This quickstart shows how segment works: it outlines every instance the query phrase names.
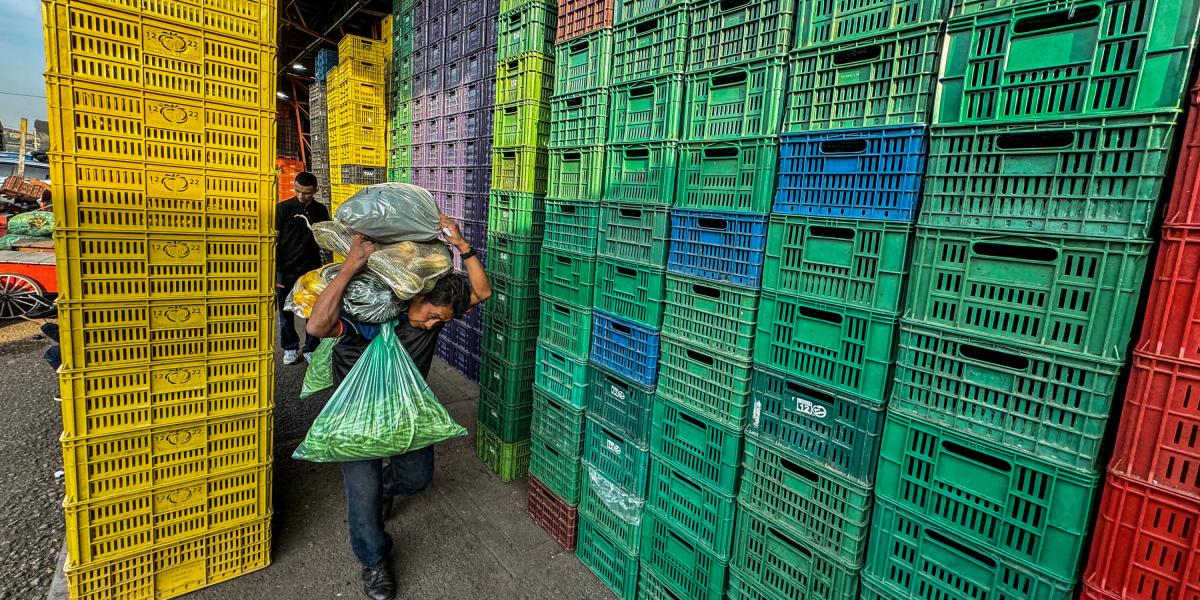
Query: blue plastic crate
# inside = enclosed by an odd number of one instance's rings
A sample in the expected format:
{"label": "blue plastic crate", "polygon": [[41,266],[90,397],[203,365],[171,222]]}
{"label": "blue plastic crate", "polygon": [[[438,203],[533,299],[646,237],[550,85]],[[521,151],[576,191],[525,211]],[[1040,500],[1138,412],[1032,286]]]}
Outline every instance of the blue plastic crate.
{"label": "blue plastic crate", "polygon": [[593,334],[591,356],[592,361],[617,375],[646,386],[654,386],[656,382],[659,356],[659,331],[597,310],[593,314]]}
{"label": "blue plastic crate", "polygon": [[323,48],[318,51],[315,61],[315,77],[318,82],[322,82],[326,81],[328,72],[334,67],[338,65],[338,54],[335,49],[327,48]]}
{"label": "blue plastic crate", "polygon": [[782,135],[780,148],[779,179],[774,205],[775,213],[855,219],[914,221],[925,165],[928,139],[926,126],[897,126]]}
{"label": "blue plastic crate", "polygon": [[749,288],[758,288],[761,282],[768,226],[768,215],[688,210],[673,210],[671,214],[671,242],[668,264],[668,271]]}

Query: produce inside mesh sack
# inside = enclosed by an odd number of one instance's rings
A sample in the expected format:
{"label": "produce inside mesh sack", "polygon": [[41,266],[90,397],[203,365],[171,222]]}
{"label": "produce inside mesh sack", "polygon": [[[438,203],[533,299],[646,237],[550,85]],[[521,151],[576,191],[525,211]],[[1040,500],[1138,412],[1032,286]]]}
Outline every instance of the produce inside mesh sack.
{"label": "produce inside mesh sack", "polygon": [[[432,242],[414,242],[408,241],[378,246],[368,259],[367,268],[385,282],[399,299],[407,300],[418,294],[430,292],[439,278],[449,272],[453,265],[449,249],[441,242],[436,240]],[[331,252],[344,255],[349,252],[354,231],[336,221],[326,221],[311,226],[315,240],[320,247]]]}
{"label": "produce inside mesh sack", "polygon": [[378,243],[389,244],[401,242],[427,242],[435,240],[439,233],[440,212],[431,193],[423,188],[406,183],[387,183],[369,186],[359,191],[337,208],[334,220]]}
{"label": "produce inside mesh sack", "polygon": [[467,431],[455,422],[434,395],[394,332],[395,322],[383,324],[380,332],[370,343],[357,363],[351,369],[314,422],[305,439],[295,451],[292,458],[314,462],[339,462],[389,457],[420,449],[451,438],[465,436]]}
{"label": "produce inside mesh sack", "polygon": [[53,213],[45,211],[32,211],[11,217],[7,224],[7,232],[11,234],[41,238],[52,237],[55,221]]}
{"label": "produce inside mesh sack", "polygon": [[[373,273],[368,271],[364,271],[355,275],[350,282],[342,299],[341,309],[344,314],[357,321],[369,323],[381,323],[392,320],[399,316],[403,310],[405,302],[396,297],[389,286]],[[300,277],[285,301],[284,309],[302,317],[308,319],[319,295],[336,276],[342,267],[342,264],[331,264],[309,272]]]}

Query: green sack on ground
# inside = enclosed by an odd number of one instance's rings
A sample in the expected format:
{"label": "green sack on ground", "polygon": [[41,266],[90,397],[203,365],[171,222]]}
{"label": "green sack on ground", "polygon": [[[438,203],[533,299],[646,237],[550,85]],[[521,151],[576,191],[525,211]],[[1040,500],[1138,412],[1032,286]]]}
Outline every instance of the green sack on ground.
{"label": "green sack on ground", "polygon": [[420,449],[445,440],[466,435],[466,430],[455,422],[434,395],[396,336],[393,322],[384,325],[339,386],[312,425],[305,439],[295,451],[292,458],[314,462],[341,462],[389,457]]}
{"label": "green sack on ground", "polygon": [[327,338],[322,340],[314,352],[305,374],[300,399],[305,399],[312,396],[333,386],[332,366],[333,360],[333,349],[337,342],[337,338]]}
{"label": "green sack on ground", "polygon": [[45,211],[32,211],[11,217],[8,221],[8,233],[41,238],[48,238],[52,236],[55,222],[53,213]]}

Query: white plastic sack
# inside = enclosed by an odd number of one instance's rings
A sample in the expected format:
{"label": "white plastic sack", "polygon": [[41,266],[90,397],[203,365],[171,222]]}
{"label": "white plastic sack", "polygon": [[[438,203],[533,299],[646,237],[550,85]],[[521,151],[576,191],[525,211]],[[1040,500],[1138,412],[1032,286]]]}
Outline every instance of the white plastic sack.
{"label": "white plastic sack", "polygon": [[369,186],[359,191],[337,209],[334,220],[378,243],[389,244],[407,241],[412,242],[427,242],[435,240],[439,234],[440,211],[431,193],[426,189],[406,183],[386,183]]}

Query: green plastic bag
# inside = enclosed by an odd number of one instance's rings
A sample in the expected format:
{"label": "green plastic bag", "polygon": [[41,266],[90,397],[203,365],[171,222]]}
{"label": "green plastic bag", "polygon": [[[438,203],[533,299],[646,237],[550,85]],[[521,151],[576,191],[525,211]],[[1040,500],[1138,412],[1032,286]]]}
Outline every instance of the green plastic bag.
{"label": "green plastic bag", "polygon": [[55,222],[53,213],[46,211],[33,211],[16,215],[8,220],[8,233],[40,238],[48,238],[52,236]]}
{"label": "green plastic bag", "polygon": [[383,325],[380,332],[370,343],[357,363],[350,371],[312,425],[305,439],[295,451],[292,458],[314,462],[340,462],[389,457],[420,449],[445,440],[466,435],[466,430],[455,422],[433,394],[395,334],[394,322]]}
{"label": "green plastic bag", "polygon": [[337,342],[337,338],[327,338],[322,340],[314,352],[305,374],[300,399],[306,399],[333,386],[332,365],[333,349]]}

